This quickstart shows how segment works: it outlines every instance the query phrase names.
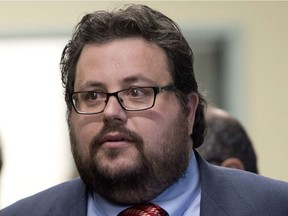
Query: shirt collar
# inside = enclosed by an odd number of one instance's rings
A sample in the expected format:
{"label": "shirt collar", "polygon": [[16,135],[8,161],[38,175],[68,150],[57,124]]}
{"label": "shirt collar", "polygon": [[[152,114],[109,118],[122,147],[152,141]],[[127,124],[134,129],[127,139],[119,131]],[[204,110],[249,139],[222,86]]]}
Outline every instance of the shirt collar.
{"label": "shirt collar", "polygon": [[[192,156],[190,160],[188,168],[185,174],[175,183],[168,188],[152,201],[150,201],[160,206],[167,211],[170,216],[176,216],[183,215],[186,210],[191,206],[193,202],[200,193],[200,186],[199,173],[197,161],[193,150],[192,152]],[[118,205],[110,202],[98,194],[94,192],[93,194],[90,193],[88,197],[88,212],[87,216],[103,216],[116,215],[123,210],[129,206]]]}
{"label": "shirt collar", "polygon": [[184,215],[184,213],[193,202],[196,198],[200,191],[200,184],[199,173],[197,161],[193,150],[192,152],[192,156],[187,170],[183,177],[179,179],[176,183],[172,185],[161,194],[152,201],[154,203],[162,207],[168,212],[170,216],[174,216]]}

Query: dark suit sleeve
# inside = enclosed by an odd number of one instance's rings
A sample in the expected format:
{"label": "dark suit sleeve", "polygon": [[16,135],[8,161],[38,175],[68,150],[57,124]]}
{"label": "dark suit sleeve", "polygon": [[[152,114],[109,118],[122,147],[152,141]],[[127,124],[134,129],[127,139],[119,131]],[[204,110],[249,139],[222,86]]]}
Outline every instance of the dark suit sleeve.
{"label": "dark suit sleeve", "polygon": [[210,165],[205,161],[195,152],[198,161],[201,179],[201,191],[200,214],[202,216],[262,216],[288,216],[288,183],[268,178],[248,172],[239,170]]}
{"label": "dark suit sleeve", "polygon": [[77,179],[72,181],[61,184],[39,193],[21,200],[7,207],[0,211],[0,216],[69,216],[86,216],[87,210],[87,194],[84,183],[79,179]]}

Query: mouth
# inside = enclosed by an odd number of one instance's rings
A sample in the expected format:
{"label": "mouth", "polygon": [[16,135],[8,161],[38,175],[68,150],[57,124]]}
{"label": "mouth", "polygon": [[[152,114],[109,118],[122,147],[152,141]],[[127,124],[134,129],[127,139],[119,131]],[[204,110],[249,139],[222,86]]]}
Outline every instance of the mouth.
{"label": "mouth", "polygon": [[101,143],[101,147],[107,149],[115,149],[126,148],[130,146],[131,145],[131,141],[128,137],[123,134],[117,133],[110,133],[106,135],[105,135],[102,140]]}

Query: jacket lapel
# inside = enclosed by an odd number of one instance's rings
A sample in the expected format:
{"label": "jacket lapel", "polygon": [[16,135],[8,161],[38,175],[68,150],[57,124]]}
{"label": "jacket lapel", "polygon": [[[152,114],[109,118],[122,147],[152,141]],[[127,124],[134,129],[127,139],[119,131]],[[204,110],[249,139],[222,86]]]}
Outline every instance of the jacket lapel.
{"label": "jacket lapel", "polygon": [[223,216],[227,215],[221,207],[221,206],[218,205],[213,198],[212,198],[204,191],[202,191],[201,194],[200,211],[200,216],[212,216],[210,215],[217,216]]}
{"label": "jacket lapel", "polygon": [[210,169],[214,168],[210,166],[207,162],[203,160],[199,154],[195,151],[196,158],[198,163],[200,173],[201,189],[200,213],[200,216],[223,216],[227,215],[227,214],[223,208],[221,206],[221,202],[219,205],[219,200],[217,199],[217,195],[219,191],[218,185],[222,183],[217,182],[217,179],[215,182],[215,176],[213,176],[213,171]]}
{"label": "jacket lapel", "polygon": [[79,178],[78,178],[65,185],[62,192],[63,196],[59,196],[55,201],[54,199],[54,204],[49,211],[50,213],[47,215],[68,216],[66,215],[73,216],[86,216],[87,214],[87,190],[85,185],[83,181]]}

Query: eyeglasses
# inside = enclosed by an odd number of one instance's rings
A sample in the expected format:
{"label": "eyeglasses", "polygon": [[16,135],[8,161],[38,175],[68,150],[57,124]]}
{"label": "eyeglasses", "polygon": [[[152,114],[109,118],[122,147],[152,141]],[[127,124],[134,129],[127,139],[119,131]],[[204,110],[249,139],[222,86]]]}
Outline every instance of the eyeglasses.
{"label": "eyeglasses", "polygon": [[97,114],[103,112],[107,104],[110,97],[115,96],[122,108],[127,111],[138,111],[150,109],[154,106],[157,94],[166,91],[174,91],[176,88],[172,85],[166,85],[168,86],[156,87],[133,87],[115,92],[109,93],[98,91],[83,91],[75,92],[70,95],[70,99],[72,102],[73,107],[76,112],[80,114]]}

